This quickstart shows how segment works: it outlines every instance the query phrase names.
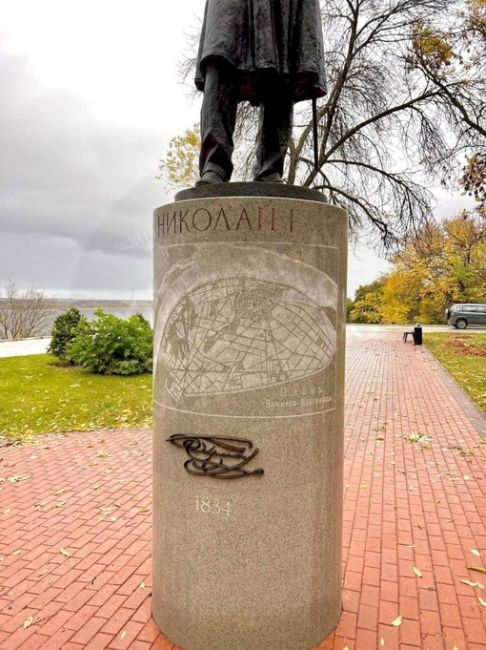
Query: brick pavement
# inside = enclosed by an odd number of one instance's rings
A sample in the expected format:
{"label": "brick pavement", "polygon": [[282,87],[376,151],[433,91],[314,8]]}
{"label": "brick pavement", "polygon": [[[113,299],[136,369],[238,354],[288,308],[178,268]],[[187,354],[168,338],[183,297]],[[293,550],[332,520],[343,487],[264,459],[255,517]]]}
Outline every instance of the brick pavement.
{"label": "brick pavement", "polygon": [[[466,566],[486,566],[486,445],[428,353],[411,345],[403,345],[396,333],[351,333],[348,344],[344,528],[344,610],[337,632],[320,645],[321,650],[417,649],[478,650],[486,648],[486,606],[486,590],[462,583],[461,579],[486,583],[486,575],[470,570]],[[151,483],[150,432],[146,430],[39,436],[35,443],[19,448],[0,448],[0,562],[0,649],[5,650],[106,648],[140,650],[176,648],[158,633],[150,618],[151,564]],[[401,615],[401,626],[391,625]]]}

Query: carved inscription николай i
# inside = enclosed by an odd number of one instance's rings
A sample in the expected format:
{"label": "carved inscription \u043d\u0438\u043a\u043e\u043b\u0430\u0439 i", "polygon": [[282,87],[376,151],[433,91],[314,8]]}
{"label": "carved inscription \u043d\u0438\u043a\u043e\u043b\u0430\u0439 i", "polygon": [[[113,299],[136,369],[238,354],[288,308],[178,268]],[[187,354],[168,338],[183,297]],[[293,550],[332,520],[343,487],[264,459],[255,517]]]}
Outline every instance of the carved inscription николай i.
{"label": "carved inscription \u043d\u0438\u043a\u043e\u043b\u0430\u0439 i", "polygon": [[285,211],[279,211],[274,208],[265,210],[262,206],[254,209],[244,207],[236,212],[231,213],[221,208],[217,210],[209,210],[205,208],[178,210],[159,214],[157,224],[157,237],[163,238],[171,234],[197,233],[208,232],[268,231],[273,232],[293,232],[294,214],[292,209]]}

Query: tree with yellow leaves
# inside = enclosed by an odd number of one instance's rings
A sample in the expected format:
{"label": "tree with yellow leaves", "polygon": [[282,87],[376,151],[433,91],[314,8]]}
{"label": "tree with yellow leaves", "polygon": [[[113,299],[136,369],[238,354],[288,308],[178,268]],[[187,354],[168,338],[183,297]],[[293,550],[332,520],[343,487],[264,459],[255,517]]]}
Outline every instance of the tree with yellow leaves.
{"label": "tree with yellow leaves", "polygon": [[159,163],[159,178],[170,188],[181,188],[193,186],[199,177],[197,164],[199,155],[200,144],[199,127],[196,123],[191,129],[186,130],[183,135],[174,136],[169,143],[166,155]]}
{"label": "tree with yellow leaves", "polygon": [[356,291],[354,301],[349,301],[347,312],[349,322],[362,323],[383,323],[382,309],[383,295],[383,290],[384,278],[379,279],[367,285],[361,285]]}
{"label": "tree with yellow leaves", "polygon": [[465,211],[456,217],[437,224],[431,223],[420,233],[404,241],[400,250],[392,257],[393,267],[390,272],[371,285],[359,288],[349,313],[351,322],[370,322],[404,324],[418,321],[424,323],[444,323],[444,310],[453,303],[486,302],[486,219],[480,210],[475,213]]}

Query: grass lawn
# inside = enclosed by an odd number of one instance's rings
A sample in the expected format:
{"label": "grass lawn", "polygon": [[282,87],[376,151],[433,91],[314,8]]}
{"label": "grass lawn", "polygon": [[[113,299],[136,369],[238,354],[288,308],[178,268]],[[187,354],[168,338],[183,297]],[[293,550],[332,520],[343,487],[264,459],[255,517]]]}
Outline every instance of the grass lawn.
{"label": "grass lawn", "polygon": [[438,360],[477,404],[482,411],[486,412],[486,333],[433,333],[425,335],[424,342],[432,353]]}
{"label": "grass lawn", "polygon": [[0,437],[23,439],[40,432],[83,431],[112,428],[150,426],[152,421],[151,410],[152,390],[150,374],[127,377],[94,375],[78,368],[56,366],[54,356],[44,354],[0,359]]}

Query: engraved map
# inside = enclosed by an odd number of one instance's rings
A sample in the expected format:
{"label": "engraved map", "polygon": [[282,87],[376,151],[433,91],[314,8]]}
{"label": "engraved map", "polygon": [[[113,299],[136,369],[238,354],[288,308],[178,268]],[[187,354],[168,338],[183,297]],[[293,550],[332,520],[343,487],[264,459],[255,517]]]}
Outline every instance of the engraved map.
{"label": "engraved map", "polygon": [[323,307],[297,288],[274,282],[239,275],[216,279],[202,284],[187,292],[172,309],[166,321],[160,347],[160,351],[168,370],[166,389],[176,402],[185,397],[241,392],[284,383],[310,376],[325,369],[333,358],[336,349],[335,330]]}

